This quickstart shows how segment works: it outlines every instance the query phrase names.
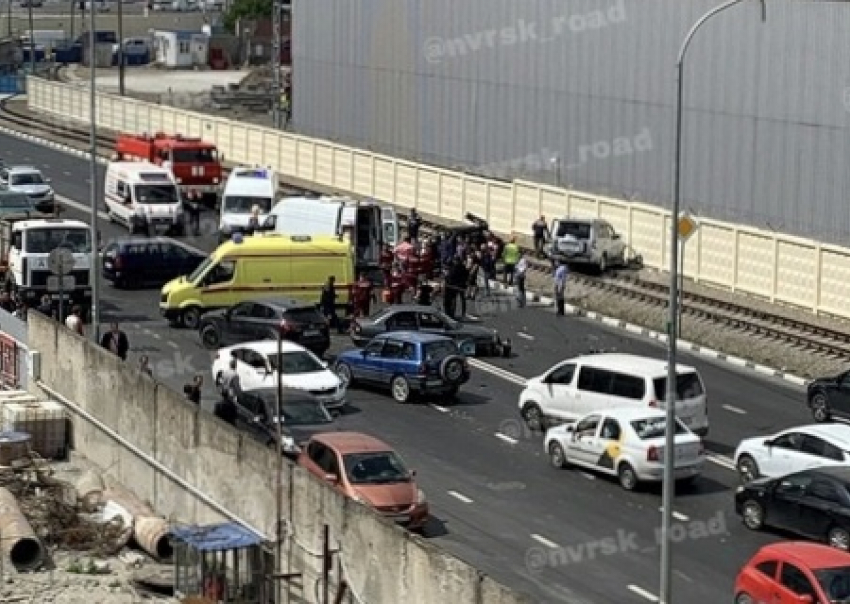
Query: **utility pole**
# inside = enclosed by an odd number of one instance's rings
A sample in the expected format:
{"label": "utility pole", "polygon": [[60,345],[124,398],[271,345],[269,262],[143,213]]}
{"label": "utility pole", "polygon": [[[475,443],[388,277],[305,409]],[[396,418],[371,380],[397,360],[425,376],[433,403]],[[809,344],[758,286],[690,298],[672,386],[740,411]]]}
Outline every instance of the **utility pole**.
{"label": "utility pole", "polygon": [[281,83],[281,42],[282,0],[273,0],[273,34],[272,49],[273,57],[272,56],[273,97],[272,106],[274,129],[281,129],[282,125],[282,119],[281,105],[283,89]]}
{"label": "utility pole", "polygon": [[125,96],[125,63],[123,33],[123,0],[117,0],[117,12],[118,26],[117,24],[118,50],[117,57],[119,69],[119,92],[120,96]]}
{"label": "utility pole", "polygon": [[8,37],[12,38],[12,0],[7,0],[7,31]]}
{"label": "utility pole", "polygon": [[70,0],[70,29],[69,34],[70,42],[73,43],[74,39],[75,17],[75,10],[76,0]]}
{"label": "utility pole", "polygon": [[89,30],[90,92],[90,190],[91,259],[91,273],[90,277],[92,297],[91,308],[91,331],[95,343],[99,343],[99,324],[100,302],[99,295],[100,291],[99,284],[100,272],[99,268],[98,229],[98,200],[97,167],[96,72],[97,47],[96,49],[96,11],[93,1],[89,13]]}
{"label": "utility pole", "polygon": [[30,69],[31,75],[35,76],[36,68],[35,45],[34,33],[35,33],[34,27],[33,6],[32,0],[28,1],[28,12],[29,32],[30,42],[29,46],[30,50]]}

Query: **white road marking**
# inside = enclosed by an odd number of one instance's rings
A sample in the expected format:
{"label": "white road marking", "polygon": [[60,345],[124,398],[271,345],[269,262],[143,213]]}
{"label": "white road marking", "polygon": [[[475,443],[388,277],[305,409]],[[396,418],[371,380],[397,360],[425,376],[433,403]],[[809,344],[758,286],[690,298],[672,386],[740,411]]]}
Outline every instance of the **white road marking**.
{"label": "white road marking", "polygon": [[678,570],[674,570],[674,573],[681,578],[686,581],[693,583],[693,579],[692,579],[684,573]]}
{"label": "white road marking", "polygon": [[541,536],[537,534],[532,534],[531,537],[536,541],[547,547],[554,549],[558,549],[560,547],[556,543]]}
{"label": "white road marking", "polygon": [[732,470],[736,470],[737,469],[733,460],[727,457],[709,452],[706,455],[706,459],[711,462],[722,467]]}
{"label": "white road marking", "polygon": [[517,444],[518,440],[506,435],[499,432],[495,433],[495,435],[498,438],[512,445],[513,445]]}
{"label": "white road marking", "polygon": [[175,349],[179,349],[180,348],[179,345],[172,341],[168,341],[168,345]]}
{"label": "white road marking", "polygon": [[722,408],[730,412],[735,413],[740,415],[744,415],[748,413],[744,410],[739,408],[731,405],[723,404]]}
{"label": "white road marking", "polygon": [[531,340],[531,341],[535,340],[535,337],[529,334],[522,332],[517,332],[518,336],[524,339]]}
{"label": "white road marking", "polygon": [[430,407],[442,413],[448,413],[449,409],[445,407],[434,404],[429,404],[429,408]]}
{"label": "white road marking", "polygon": [[650,592],[638,586],[634,585],[628,585],[628,590],[637,595],[651,602],[659,602],[659,598]]}
{"label": "white road marking", "polygon": [[469,498],[458,492],[449,490],[448,494],[455,498],[464,503],[469,504],[473,502],[473,500]]}
{"label": "white road marking", "polygon": [[469,358],[468,361],[471,366],[495,376],[523,387],[526,385],[527,380],[523,377],[498,367],[474,358]]}
{"label": "white road marking", "polygon": [[592,474],[585,472],[584,473],[583,471],[579,473],[584,477],[589,480],[595,480],[596,477]]}
{"label": "white road marking", "polygon": [[480,320],[480,317],[476,315],[468,314],[465,317],[471,320],[476,321]]}
{"label": "white road marking", "polygon": [[63,175],[66,176],[72,176],[72,173],[65,171],[67,172],[63,172]]}
{"label": "white road marking", "polygon": [[163,337],[160,334],[154,333],[149,334],[155,339],[159,340]]}
{"label": "white road marking", "polygon": [[136,329],[140,329],[141,327],[139,323],[134,323],[133,326]]}
{"label": "white road marking", "polygon": [[[675,519],[681,522],[687,522],[689,519],[689,517],[681,513],[674,510],[672,516]],[[659,507],[659,511],[663,513],[664,509],[663,507]]]}

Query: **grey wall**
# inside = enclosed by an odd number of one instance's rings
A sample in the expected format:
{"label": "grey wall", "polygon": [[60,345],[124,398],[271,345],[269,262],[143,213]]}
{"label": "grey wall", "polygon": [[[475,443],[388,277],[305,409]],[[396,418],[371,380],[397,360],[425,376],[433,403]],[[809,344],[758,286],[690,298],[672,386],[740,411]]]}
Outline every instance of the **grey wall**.
{"label": "grey wall", "polygon": [[[667,205],[671,201],[676,54],[686,31],[717,0],[348,0],[294,0],[294,125],[302,133],[421,161],[502,178],[523,177]],[[850,232],[850,211],[847,207],[850,113],[850,3],[768,0],[768,19],[763,24],[757,2],[744,3],[714,18],[697,34],[686,63],[683,169],[684,206],[700,214],[843,243]]]}

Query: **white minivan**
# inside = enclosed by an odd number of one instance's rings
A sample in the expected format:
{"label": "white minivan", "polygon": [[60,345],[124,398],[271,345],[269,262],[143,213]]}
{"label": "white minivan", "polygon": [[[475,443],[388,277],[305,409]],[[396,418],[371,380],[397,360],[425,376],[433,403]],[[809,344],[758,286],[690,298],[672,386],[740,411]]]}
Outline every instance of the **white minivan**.
{"label": "white minivan", "polygon": [[[561,362],[539,376],[530,378],[520,396],[518,405],[521,414],[531,430],[543,430],[550,424],[574,421],[592,412],[631,405],[665,408],[667,380],[667,361],[637,355],[604,353],[577,357]],[[706,391],[700,375],[693,367],[677,365],[678,376],[676,410],[677,418],[699,436],[707,436],[709,428]]]}
{"label": "white minivan", "polygon": [[251,232],[250,223],[254,210],[258,212],[258,226],[265,222],[277,198],[279,189],[279,177],[273,170],[267,168],[237,167],[231,171],[222,193],[219,228],[219,241],[223,242],[231,239],[235,233]]}
{"label": "white minivan", "polygon": [[105,178],[104,197],[107,214],[110,221],[124,224],[132,234],[155,234],[159,229],[174,235],[183,235],[185,231],[185,218],[179,188],[171,172],[165,168],[146,162],[135,162],[113,161],[108,165]]}

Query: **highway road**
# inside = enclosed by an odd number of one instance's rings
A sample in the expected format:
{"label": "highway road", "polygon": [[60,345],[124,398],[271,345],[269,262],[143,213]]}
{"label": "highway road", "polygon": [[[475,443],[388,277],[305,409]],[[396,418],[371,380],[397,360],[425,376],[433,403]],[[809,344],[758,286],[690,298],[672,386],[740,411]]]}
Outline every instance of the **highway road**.
{"label": "highway road", "polygon": [[[627,494],[610,480],[579,471],[560,471],[549,467],[540,436],[527,433],[518,417],[516,402],[523,381],[564,358],[595,348],[664,357],[662,345],[574,317],[557,318],[548,308],[513,309],[506,299],[502,304],[478,309],[481,318],[514,341],[515,358],[476,360],[473,376],[457,403],[449,407],[428,404],[398,405],[381,393],[352,391],[352,409],[341,420],[344,427],[374,433],[395,446],[414,468],[433,505],[436,518],[429,530],[431,539],[506,584],[529,593],[540,603],[635,603],[656,601],[660,554],[654,528],[660,523],[660,488]],[[731,601],[734,578],[740,565],[762,545],[781,538],[776,534],[748,532],[735,517],[732,497],[737,478],[727,458],[742,437],[767,434],[809,420],[800,388],[701,357],[685,355],[684,361],[699,368],[707,385],[712,426],[706,445],[713,454],[702,481],[677,496],[674,601],[705,604]],[[120,292],[104,286],[103,321],[118,320],[131,338],[133,363],[141,353],[151,356],[158,379],[179,390],[198,371],[209,380],[210,353],[200,348],[195,333],[170,328],[158,317],[157,291]],[[88,204],[88,165],[78,158],[0,135],[0,147],[7,162],[37,165],[52,177],[58,194],[70,200],[67,216],[87,218],[79,209]],[[209,219],[207,235],[186,241],[204,250],[214,249],[214,220]],[[123,229],[100,220],[104,239],[125,235]],[[204,405],[213,401],[210,387]]]}

